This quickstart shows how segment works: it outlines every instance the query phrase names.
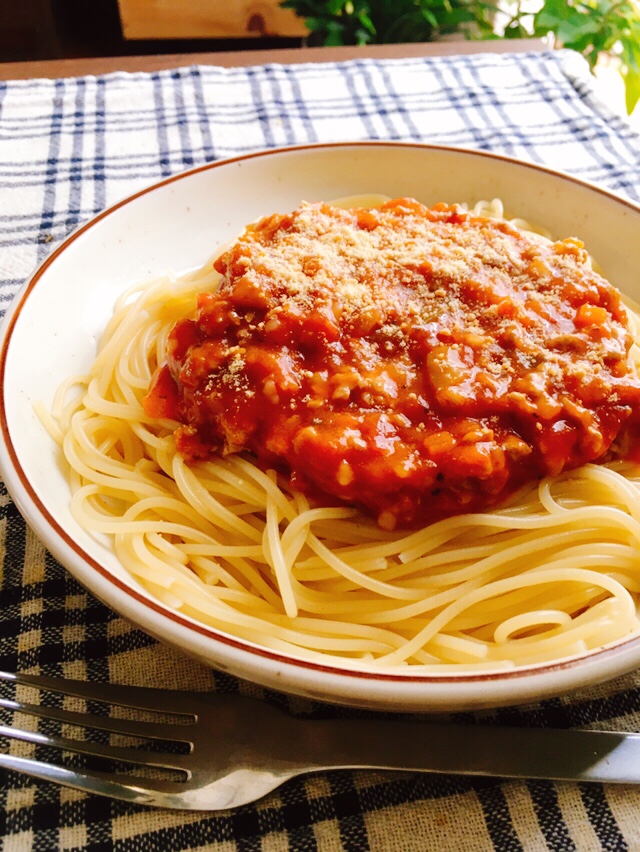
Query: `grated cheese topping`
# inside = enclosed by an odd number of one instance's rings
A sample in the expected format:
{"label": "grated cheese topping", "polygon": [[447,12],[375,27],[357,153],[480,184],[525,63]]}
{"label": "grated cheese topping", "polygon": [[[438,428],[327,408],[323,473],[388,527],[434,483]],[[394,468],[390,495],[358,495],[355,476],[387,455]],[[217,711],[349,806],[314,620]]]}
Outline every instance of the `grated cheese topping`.
{"label": "grated cheese topping", "polygon": [[170,337],[168,367],[177,387],[180,451],[193,457],[244,449],[289,475],[295,488],[367,507],[385,527],[492,506],[524,481],[604,458],[640,403],[640,383],[629,355],[632,339],[619,292],[594,270],[583,244],[573,237],[555,243],[525,232],[506,221],[471,215],[456,205],[438,204],[429,208],[412,199],[396,199],[369,210],[304,203],[290,214],[270,216],[251,226],[214,264],[223,277],[218,292],[200,296],[198,318],[179,322]]}

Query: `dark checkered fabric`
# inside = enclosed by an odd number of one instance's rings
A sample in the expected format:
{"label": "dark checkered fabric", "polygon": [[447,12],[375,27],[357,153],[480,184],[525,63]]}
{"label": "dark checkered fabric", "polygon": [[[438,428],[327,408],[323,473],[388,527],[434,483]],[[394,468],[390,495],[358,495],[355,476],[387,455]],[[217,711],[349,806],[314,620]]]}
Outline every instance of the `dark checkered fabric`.
{"label": "dark checkered fabric", "polygon": [[[31,271],[74,227],[123,196],[188,167],[232,155],[297,143],[371,139],[422,141],[494,151],[557,168],[640,201],[640,137],[598,100],[584,62],[575,53],[563,52],[378,61],[242,68],[191,67],[157,73],[0,83],[0,308],[4,309]],[[483,779],[361,771],[324,773],[291,781],[259,803],[215,814],[152,810],[78,793],[12,773],[2,774],[0,831],[5,852],[76,850],[136,852],[206,850],[249,852],[361,850],[500,850],[640,850],[640,788]],[[142,634],[90,596],[59,566],[25,525],[5,491],[0,492],[0,669],[78,678],[179,688],[246,692],[300,714],[362,717],[365,712],[321,706],[280,696],[207,669]],[[640,675],[634,674],[570,697],[461,717],[463,721],[528,726],[583,726],[637,731],[640,723]],[[44,756],[41,746],[12,744],[16,753]]]}

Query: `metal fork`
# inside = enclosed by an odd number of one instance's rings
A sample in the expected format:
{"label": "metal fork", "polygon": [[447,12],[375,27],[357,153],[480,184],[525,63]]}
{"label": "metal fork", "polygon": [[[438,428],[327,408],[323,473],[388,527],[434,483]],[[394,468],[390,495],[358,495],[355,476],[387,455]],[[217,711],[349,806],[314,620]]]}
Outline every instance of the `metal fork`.
{"label": "metal fork", "polygon": [[12,738],[139,767],[153,767],[180,772],[183,780],[141,777],[123,772],[75,768],[5,753],[0,754],[0,766],[67,786],[139,804],[169,808],[210,811],[230,808],[255,801],[295,776],[308,772],[341,768],[369,768],[586,781],[640,783],[640,735],[597,731],[533,729],[383,718],[317,720],[295,718],[259,700],[233,694],[186,692],[92,683],[0,672],[0,679],[125,708],[180,716],[176,722],[141,721],[93,714],[0,698],[0,707],[93,730],[182,744],[185,754],[144,750],[138,747],[103,744],[0,726],[0,736]]}

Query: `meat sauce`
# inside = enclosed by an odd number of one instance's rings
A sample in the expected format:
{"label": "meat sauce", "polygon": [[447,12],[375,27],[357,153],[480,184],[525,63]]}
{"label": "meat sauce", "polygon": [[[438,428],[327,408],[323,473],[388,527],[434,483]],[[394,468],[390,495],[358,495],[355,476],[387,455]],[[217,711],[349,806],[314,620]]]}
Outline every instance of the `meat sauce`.
{"label": "meat sauce", "polygon": [[573,238],[552,243],[522,232],[506,221],[476,216],[444,203],[429,207],[403,197],[370,209],[343,209],[324,204],[303,204],[291,214],[270,216],[251,226],[214,264],[222,279],[218,290],[199,294],[195,317],[178,320],[169,335],[167,363],[158,370],[144,404],[147,416],[179,420],[176,449],[188,459],[204,459],[221,454],[248,450],[262,467],[274,467],[289,477],[293,487],[325,503],[357,505],[372,514],[383,529],[421,525],[450,515],[492,508],[526,481],[604,459],[639,405],[640,383],[628,356],[632,341],[619,292],[591,268],[583,243]]}

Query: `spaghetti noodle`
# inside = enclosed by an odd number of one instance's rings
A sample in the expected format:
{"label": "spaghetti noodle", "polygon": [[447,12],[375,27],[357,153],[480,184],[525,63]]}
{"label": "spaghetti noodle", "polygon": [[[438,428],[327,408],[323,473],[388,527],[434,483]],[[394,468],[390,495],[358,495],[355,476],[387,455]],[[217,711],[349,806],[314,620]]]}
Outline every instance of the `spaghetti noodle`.
{"label": "spaghetti noodle", "polygon": [[[112,537],[117,557],[150,593],[171,608],[240,638],[283,653],[358,668],[439,671],[510,667],[566,658],[627,637],[640,629],[635,608],[640,585],[637,567],[640,550],[640,468],[632,461],[611,458],[606,464],[589,464],[522,484],[496,509],[442,518],[419,529],[383,529],[362,510],[338,503],[319,505],[315,495],[293,489],[283,471],[260,467],[245,451],[196,458],[176,451],[176,420],[149,415],[142,402],[167,357],[168,342],[177,319],[193,317],[198,293],[217,290],[220,275],[208,266],[193,273],[135,288],[118,300],[90,374],[72,379],[59,390],[49,428],[61,445],[70,470],[73,514],[83,527]],[[473,212],[502,217],[498,203]],[[68,402],[73,386],[82,390]]]}

